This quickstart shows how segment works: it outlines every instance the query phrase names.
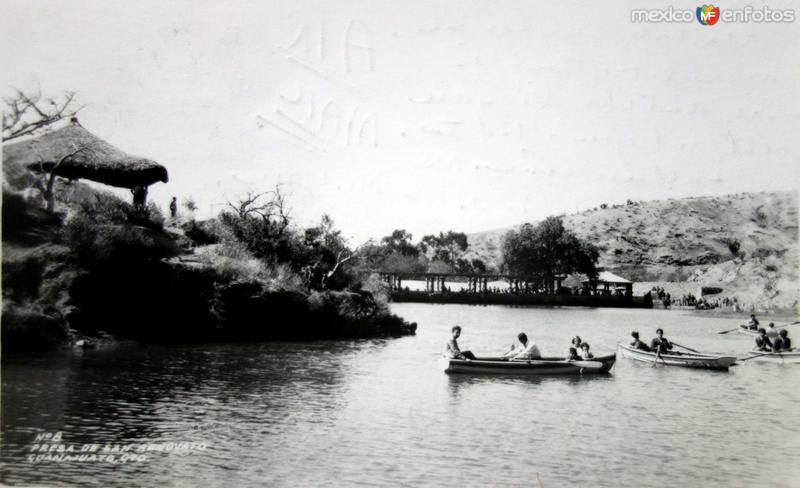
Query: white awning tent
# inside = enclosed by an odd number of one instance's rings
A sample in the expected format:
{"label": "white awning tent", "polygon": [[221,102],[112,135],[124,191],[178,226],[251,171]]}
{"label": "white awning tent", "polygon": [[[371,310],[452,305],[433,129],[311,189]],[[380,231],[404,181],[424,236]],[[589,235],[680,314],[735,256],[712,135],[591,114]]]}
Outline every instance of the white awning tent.
{"label": "white awning tent", "polygon": [[[597,283],[606,283],[614,285],[625,285],[632,284],[632,282],[615,274],[608,271],[602,271],[598,273]],[[582,283],[589,283],[590,280],[587,277],[583,276],[581,282]]]}

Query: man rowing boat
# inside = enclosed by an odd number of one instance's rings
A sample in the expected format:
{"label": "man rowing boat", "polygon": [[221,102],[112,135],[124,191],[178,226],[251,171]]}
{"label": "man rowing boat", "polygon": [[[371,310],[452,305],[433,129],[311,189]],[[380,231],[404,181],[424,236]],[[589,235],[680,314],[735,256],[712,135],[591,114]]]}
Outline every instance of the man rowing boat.
{"label": "man rowing boat", "polygon": [[773,343],[773,348],[772,348],[774,352],[782,352],[780,351],[788,352],[792,350],[791,341],[788,337],[788,333],[785,329],[781,329],[778,336]]}
{"label": "man rowing boat", "polygon": [[672,343],[666,339],[663,335],[663,329],[659,328],[656,331],[657,336],[653,338],[650,345],[650,349],[660,354],[664,354],[673,349]]}
{"label": "man rowing boat", "polygon": [[760,325],[754,314],[751,314],[747,325],[748,329],[753,330],[757,330],[759,325]]}
{"label": "man rowing boat", "polygon": [[538,347],[534,341],[528,339],[527,335],[523,332],[518,334],[518,338],[521,343],[520,347],[513,346],[510,350],[503,355],[504,358],[518,360],[541,359],[541,353]]}
{"label": "man rowing boat", "polygon": [[760,328],[755,338],[755,349],[758,351],[772,351],[772,344],[770,340],[767,336],[765,328]]}

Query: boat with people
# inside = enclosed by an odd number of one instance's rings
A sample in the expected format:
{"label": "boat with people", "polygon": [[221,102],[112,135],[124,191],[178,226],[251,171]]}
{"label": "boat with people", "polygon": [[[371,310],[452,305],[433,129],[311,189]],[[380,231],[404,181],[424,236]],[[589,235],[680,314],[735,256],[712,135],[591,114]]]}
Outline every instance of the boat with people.
{"label": "boat with people", "polygon": [[489,374],[518,375],[550,375],[573,374],[589,374],[608,373],[616,362],[616,354],[595,357],[588,360],[577,360],[571,361],[561,357],[544,357],[537,359],[511,359],[499,357],[480,357],[473,359],[441,358],[445,373]]}
{"label": "boat with people", "polygon": [[[747,324],[743,324],[739,326],[738,332],[742,334],[748,335],[753,337],[758,334],[758,330],[750,328]],[[778,336],[778,329],[772,328],[766,328],[766,333],[767,337],[774,338]]]}
{"label": "boat with people", "polygon": [[764,351],[750,351],[746,357],[742,358],[742,361],[752,360],[752,361],[776,363],[781,364],[800,364],[800,351],[784,351],[780,352]]}
{"label": "boat with people", "polygon": [[737,358],[733,356],[725,356],[695,352],[684,352],[672,351],[659,353],[652,351],[647,351],[629,346],[618,342],[618,354],[623,357],[656,365],[674,366],[703,369],[720,370],[726,370],[736,362]]}

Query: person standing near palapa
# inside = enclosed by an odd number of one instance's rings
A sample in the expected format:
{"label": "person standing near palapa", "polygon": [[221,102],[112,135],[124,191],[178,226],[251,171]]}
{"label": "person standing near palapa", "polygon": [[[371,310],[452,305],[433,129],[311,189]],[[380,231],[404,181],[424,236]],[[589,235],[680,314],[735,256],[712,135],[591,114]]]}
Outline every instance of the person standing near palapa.
{"label": "person standing near palapa", "polygon": [[171,218],[176,218],[177,214],[177,201],[176,197],[172,197],[172,198],[171,202],[169,206]]}

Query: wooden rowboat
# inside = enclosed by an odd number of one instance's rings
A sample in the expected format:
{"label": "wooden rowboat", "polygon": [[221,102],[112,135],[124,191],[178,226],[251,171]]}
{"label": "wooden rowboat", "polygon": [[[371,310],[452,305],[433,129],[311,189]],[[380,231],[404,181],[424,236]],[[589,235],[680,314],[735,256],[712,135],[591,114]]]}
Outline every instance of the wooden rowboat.
{"label": "wooden rowboat", "polygon": [[662,354],[657,357],[656,353],[639,350],[620,343],[618,346],[618,352],[620,356],[629,358],[635,360],[665,366],[676,366],[703,369],[722,370],[728,370],[729,367],[734,364],[737,358],[733,356],[724,356],[696,353],[683,353],[671,352],[668,354]]}
{"label": "wooden rowboat", "polygon": [[757,351],[751,351],[743,360],[784,364],[800,364],[800,351],[779,352]]}
{"label": "wooden rowboat", "polygon": [[[739,325],[738,332],[747,335],[754,337],[757,335],[757,330],[752,330],[746,325]],[[778,336],[778,328],[773,329],[765,328],[767,337],[774,338]]]}
{"label": "wooden rowboat", "polygon": [[528,375],[588,374],[608,373],[616,362],[616,355],[612,354],[587,360],[573,361],[568,361],[564,358],[558,357],[551,357],[532,360],[508,360],[497,357],[478,358],[474,360],[467,360],[443,358],[442,363],[445,373],[485,374]]}

